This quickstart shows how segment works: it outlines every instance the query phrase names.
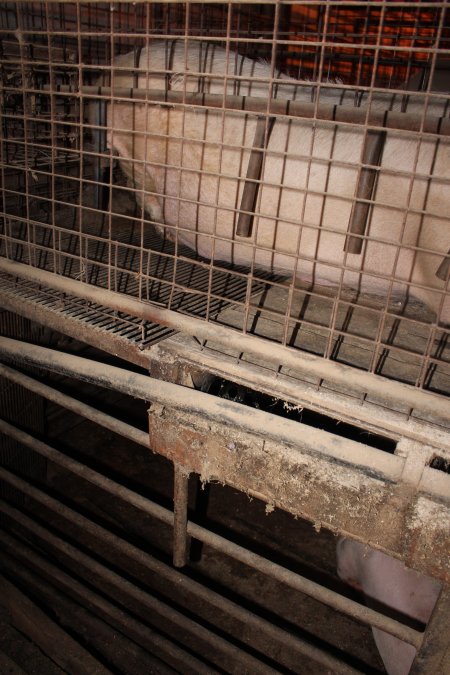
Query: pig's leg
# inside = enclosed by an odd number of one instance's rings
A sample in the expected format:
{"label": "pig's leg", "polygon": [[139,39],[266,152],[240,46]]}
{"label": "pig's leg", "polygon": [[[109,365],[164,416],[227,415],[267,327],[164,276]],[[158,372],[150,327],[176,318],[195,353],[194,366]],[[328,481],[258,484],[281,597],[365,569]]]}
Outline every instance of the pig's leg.
{"label": "pig's leg", "polygon": [[[379,603],[398,611],[424,624],[429,620],[441,588],[440,583],[405,567],[402,562],[362,544],[341,537],[337,545],[338,576],[350,585],[365,593],[369,605]],[[374,627],[373,632],[376,644],[389,675],[408,675],[416,652],[414,647]]]}
{"label": "pig's leg", "polygon": [[147,168],[136,167],[133,162],[120,158],[120,165],[130,184],[136,191],[134,195],[136,200],[141,208],[147,213],[151,221],[157,224],[163,224],[163,213],[161,205],[156,193],[156,188],[155,183],[151,174]]}

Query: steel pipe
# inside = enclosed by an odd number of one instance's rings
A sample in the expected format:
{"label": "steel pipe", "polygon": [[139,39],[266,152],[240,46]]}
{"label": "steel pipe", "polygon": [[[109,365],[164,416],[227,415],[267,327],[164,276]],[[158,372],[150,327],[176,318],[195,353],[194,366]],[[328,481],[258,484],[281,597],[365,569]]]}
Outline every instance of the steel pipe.
{"label": "steel pipe", "polygon": [[117,292],[104,289],[0,257],[0,271],[11,275],[29,280],[74,296],[81,297],[89,301],[105,305],[127,314],[172,328],[203,340],[210,340],[222,345],[255,355],[269,362],[305,372],[316,377],[345,386],[380,399],[386,405],[403,409],[407,407],[431,416],[450,422],[450,413],[448,402],[442,397],[378,375],[370,373],[278,344],[222,326],[157,306]]}
{"label": "steel pipe", "polygon": [[[27,596],[22,593],[11,581],[3,576],[4,561],[0,557],[2,573],[0,577],[0,594],[1,604],[7,611],[11,625],[22,633],[56,664],[63,673],[72,673],[76,674],[87,673],[94,675],[112,675],[112,671],[104,665],[73,637]],[[17,673],[16,667],[10,672]],[[3,673],[7,672],[1,667]]]}
{"label": "steel pipe", "polygon": [[186,367],[208,371],[215,375],[263,392],[284,399],[302,407],[314,409],[321,413],[359,427],[363,426],[368,431],[378,434],[387,435],[393,439],[410,438],[426,445],[432,445],[437,449],[450,448],[450,436],[444,427],[438,427],[413,418],[406,419],[401,413],[381,407],[360,405],[359,400],[348,401],[345,394],[339,394],[329,389],[317,388],[296,378],[278,377],[274,369],[257,367],[251,363],[229,355],[221,354],[221,359],[211,350],[201,349],[200,345],[190,345],[186,339],[177,338],[162,342],[152,348],[152,358],[156,361],[161,358],[177,360]]}
{"label": "steel pipe", "polygon": [[[295,636],[290,634],[224,597],[212,591],[113,534],[6,470],[0,468],[0,477],[11,485],[73,524],[83,533],[87,533],[96,541],[101,541],[111,548],[139,563],[147,571],[166,579],[172,588],[178,588],[193,595],[219,611],[227,614],[246,626],[250,626],[256,632],[280,642],[284,648],[296,651],[329,668],[334,672],[344,675],[358,675],[358,671],[320,649]],[[101,564],[91,559],[75,547],[62,540],[25,515],[0,501],[0,513],[12,518],[15,523],[26,529],[62,554],[65,560],[69,557],[75,561],[78,569],[89,561],[89,568],[101,577],[105,577],[114,584],[117,577],[108,567],[104,573]],[[121,586],[126,585],[128,593],[132,592],[137,599],[141,599],[142,590],[138,589],[138,597],[133,590],[134,586],[121,579]]]}
{"label": "steel pipe", "polygon": [[[264,113],[270,116],[283,116],[339,124],[343,123],[367,127],[367,125],[381,129],[420,132],[450,137],[450,117],[424,116],[419,114],[344,105],[335,105],[284,99],[272,99],[268,100],[263,97],[241,96],[169,90],[142,89],[122,87],[84,86],[78,89],[65,84],[50,90],[49,86],[43,88],[57,95],[64,95],[74,98],[84,97],[109,100],[114,99],[136,104],[159,105],[163,104],[182,105],[258,114]],[[412,95],[419,96],[414,91]]]}
{"label": "steel pipe", "polygon": [[[125,635],[147,650],[151,647],[152,654],[166,663],[175,668],[183,667],[190,675],[212,675],[219,671],[213,671],[210,665],[206,665],[190,654],[185,650],[118,608],[113,604],[47,560],[41,555],[33,551],[31,547],[10,534],[2,531],[0,537],[2,548],[0,556],[5,552],[23,563],[34,571],[60,589],[118,630],[122,631]],[[7,508],[6,512],[11,521],[17,513],[14,508]]]}
{"label": "steel pipe", "polygon": [[61,392],[60,391],[5,365],[0,363],[0,376],[5,378],[67,409],[136,443],[148,448],[149,444],[148,433],[138,429],[91,406]]}
{"label": "steel pipe", "polygon": [[180,568],[185,566],[188,561],[188,537],[187,533],[188,513],[188,496],[189,474],[183,466],[174,463],[174,494],[173,498],[174,506],[173,535],[173,562],[174,566]]}
{"label": "steel pipe", "polygon": [[[417,631],[320,585],[250,551],[190,521],[187,524],[187,534],[199,540],[217,550],[271,577],[312,598],[365,623],[381,629],[418,648],[422,640],[421,634]],[[0,430],[57,464],[96,485],[108,492],[167,524],[173,526],[174,518],[171,512],[68,457],[39,441],[30,435],[2,421],[0,425]],[[37,494],[34,488],[30,489],[27,484],[0,467],[0,477],[12,484],[31,496]]]}
{"label": "steel pipe", "polygon": [[99,473],[91,469],[85,465],[67,456],[34,437],[3,420],[0,419],[0,432],[10,437],[66,470],[77,475],[82,479],[121,499],[168,525],[173,527],[173,514],[166,509]]}
{"label": "steel pipe", "polygon": [[5,359],[38,367],[120,391],[126,394],[165,406],[201,415],[255,434],[297,447],[311,454],[319,454],[337,461],[357,467],[390,481],[398,481],[403,470],[404,459],[398,456],[385,453],[355,441],[266,412],[213,396],[206,393],[79,357],[1,337],[0,342],[0,355]]}
{"label": "steel pipe", "polygon": [[443,675],[449,671],[450,659],[450,649],[448,637],[450,633],[450,586],[444,586],[434,608],[423,637],[423,645],[421,649],[417,654],[411,668],[409,675],[427,675],[440,673]]}
{"label": "steel pipe", "polygon": [[[31,532],[37,536],[41,536],[43,540],[58,548],[63,548],[65,555],[74,560],[78,563],[77,568],[86,569],[97,578],[105,581],[122,595],[132,598],[145,608],[150,615],[160,617],[164,622],[176,627],[210,645],[218,652],[217,656],[218,666],[224,656],[230,659],[236,664],[252,673],[263,675],[275,675],[276,671],[244,651],[195,621],[185,616],[180,612],[142,590],[103,565],[69,544],[58,547],[58,538],[40,526],[34,523]],[[9,507],[5,508],[0,502],[0,512],[13,513]],[[16,519],[22,524],[30,519],[21,517]],[[114,596],[115,602],[118,597]],[[187,643],[190,647],[188,638]]]}

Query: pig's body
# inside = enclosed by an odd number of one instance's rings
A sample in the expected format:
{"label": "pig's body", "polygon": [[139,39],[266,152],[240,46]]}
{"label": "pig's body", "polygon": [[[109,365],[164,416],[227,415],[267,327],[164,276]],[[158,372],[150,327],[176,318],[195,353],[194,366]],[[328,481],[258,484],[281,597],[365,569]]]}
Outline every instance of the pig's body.
{"label": "pig's body", "polygon": [[[399,561],[381,552],[342,537],[338,542],[337,547],[338,575],[346,582],[364,592],[369,603],[372,599],[425,624],[429,619],[439,594],[441,587],[438,582],[407,568]],[[378,629],[373,628],[374,639],[389,675],[408,675],[416,652],[414,647]]]}
{"label": "pig's body", "polygon": [[[373,206],[362,254],[344,253],[344,243],[356,186],[364,136],[362,129],[278,118],[270,135],[251,237],[247,239],[235,235],[236,221],[256,125],[256,116],[210,110],[115,102],[108,109],[108,145],[119,155],[124,172],[137,190],[136,196],[152,221],[164,227],[168,236],[190,246],[205,258],[266,268],[314,283],[349,287],[375,294],[411,294],[432,308],[442,322],[450,322],[450,298],[445,296],[446,283],[436,277],[436,271],[450,246],[450,154],[448,142],[425,138],[420,142],[394,130],[387,135]],[[156,41],[140,53],[138,81],[134,75],[135,53],[120,56],[115,62],[113,87],[134,86],[144,89],[165,89],[224,93],[224,74],[228,74],[227,93],[268,98],[270,66],[203,43],[191,43],[186,52],[183,41]],[[273,97],[311,100],[312,87],[283,77],[283,83],[271,92]],[[355,93],[329,88],[320,93],[320,102],[354,105]],[[400,109],[401,95],[375,94],[373,104],[380,109]],[[439,116],[446,114],[444,102],[437,100],[429,104],[428,114]],[[423,113],[423,98],[412,96],[407,111]],[[267,81],[234,81],[235,74]],[[198,73],[214,72],[214,79],[200,78]],[[185,57],[190,76],[186,77]]]}

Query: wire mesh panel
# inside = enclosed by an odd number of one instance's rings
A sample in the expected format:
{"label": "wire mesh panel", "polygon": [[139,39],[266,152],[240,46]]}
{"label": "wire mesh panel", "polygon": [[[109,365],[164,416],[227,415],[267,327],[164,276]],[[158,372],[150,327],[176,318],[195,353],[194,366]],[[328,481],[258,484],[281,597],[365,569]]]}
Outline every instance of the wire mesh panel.
{"label": "wire mesh panel", "polygon": [[449,80],[450,18],[446,2],[296,3],[278,1],[263,3],[3,3],[1,10],[2,221],[1,256],[147,301],[163,307],[443,393],[450,391],[448,338],[450,317],[449,276],[450,225]]}

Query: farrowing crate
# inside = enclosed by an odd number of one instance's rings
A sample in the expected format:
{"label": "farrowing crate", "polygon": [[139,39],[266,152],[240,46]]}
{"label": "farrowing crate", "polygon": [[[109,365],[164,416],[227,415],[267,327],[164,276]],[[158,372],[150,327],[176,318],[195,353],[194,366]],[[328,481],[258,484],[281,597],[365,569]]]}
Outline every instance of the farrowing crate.
{"label": "farrowing crate", "polygon": [[[302,425],[301,431],[281,429],[272,417],[256,424],[249,414],[227,418],[225,409],[207,410],[190,391],[191,408],[165,397],[150,412],[150,445],[185,469],[262,496],[267,502],[391,553],[412,567],[448,582],[449,417],[449,182],[449,18],[446,3],[296,3],[280,2],[252,3],[6,3],[1,7],[2,233],[0,238],[2,307],[150,369],[159,379],[205,387],[213,374],[349,425],[349,440]],[[362,442],[365,432],[388,438],[389,453]],[[201,456],[191,450],[192,434],[205,450]]]}

